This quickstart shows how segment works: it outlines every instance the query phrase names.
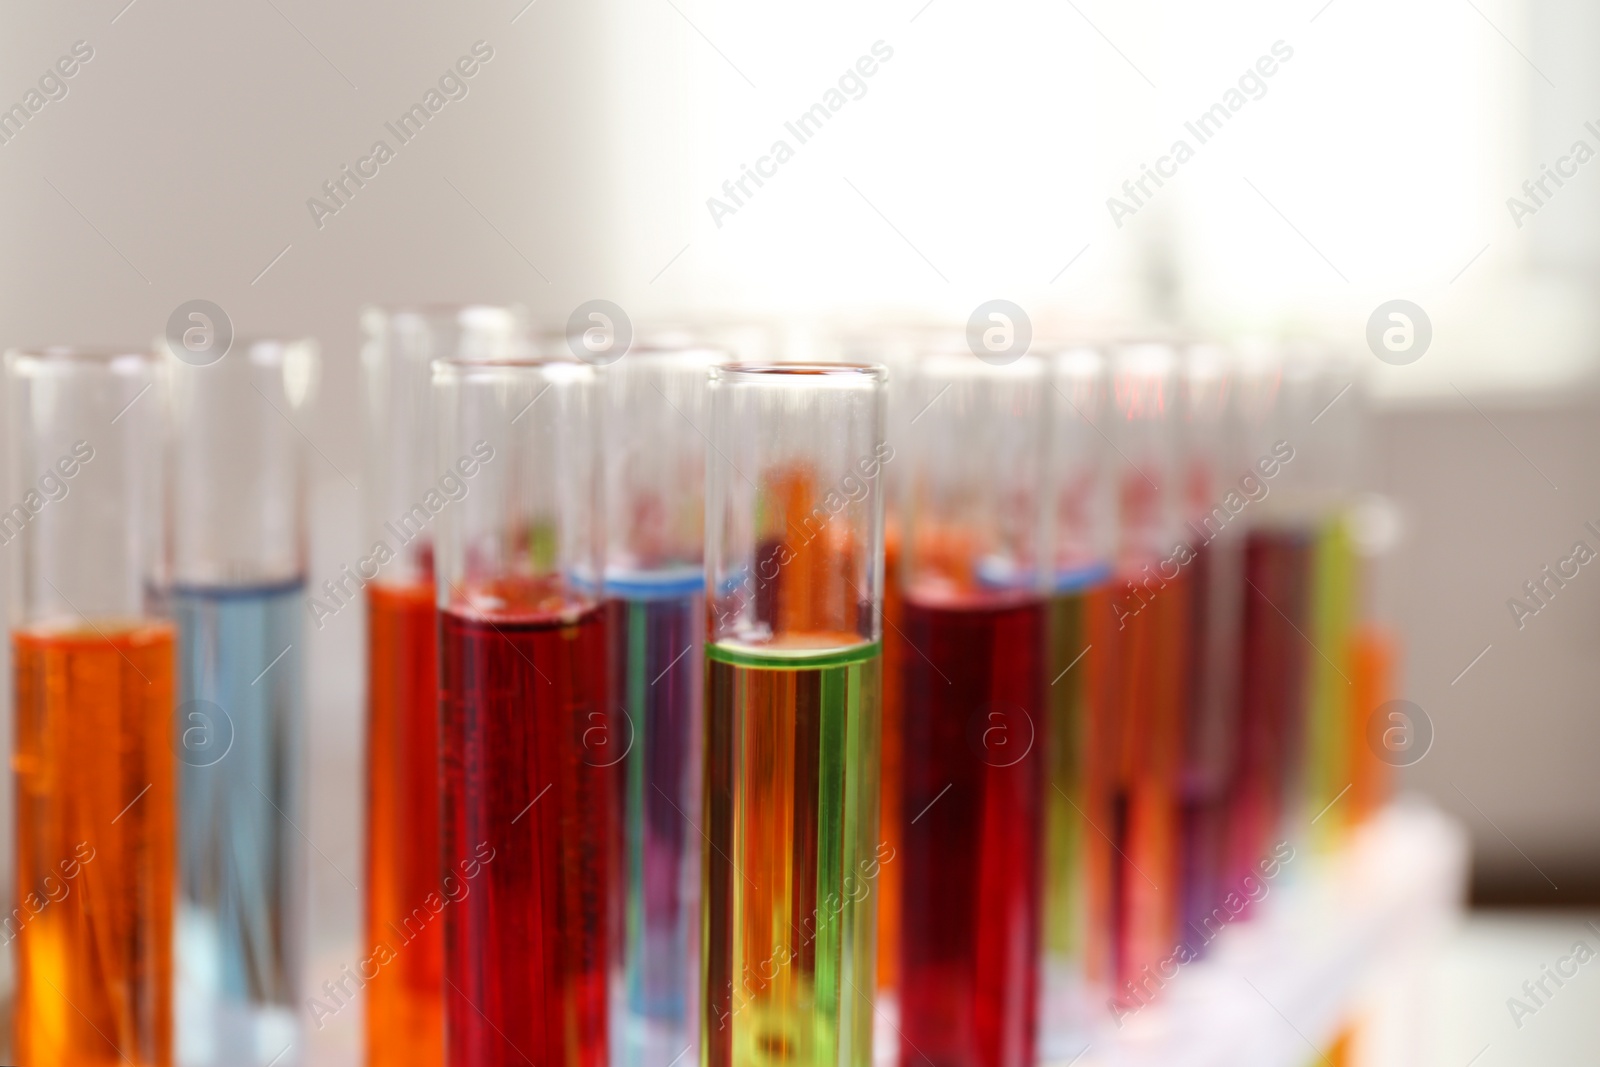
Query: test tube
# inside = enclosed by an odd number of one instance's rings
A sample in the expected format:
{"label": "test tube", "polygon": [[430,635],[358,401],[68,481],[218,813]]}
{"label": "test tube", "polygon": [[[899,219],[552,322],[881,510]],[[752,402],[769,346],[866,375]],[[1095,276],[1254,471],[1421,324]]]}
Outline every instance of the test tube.
{"label": "test tube", "polygon": [[1048,482],[1052,512],[1052,562],[1044,685],[1046,717],[1041,740],[1048,786],[1042,792],[1044,815],[1041,1030],[1041,1060],[1069,1060],[1082,1052],[1104,997],[1091,994],[1086,957],[1089,925],[1089,842],[1096,832],[1087,822],[1090,727],[1110,701],[1111,575],[1115,555],[1116,517],[1112,457],[1102,428],[1109,414],[1105,357],[1093,347],[1073,347],[1053,355],[1049,362],[1051,407]]}
{"label": "test tube", "polygon": [[310,342],[242,341],[217,362],[197,366],[169,352],[166,367],[170,392],[171,607],[178,631],[179,889],[177,923],[178,1059],[185,1064],[256,1067],[302,1063],[306,1050],[300,1033],[298,988],[302,962],[301,845],[305,730],[302,681],[306,548],[301,436],[289,420],[292,407],[304,398],[316,356]]}
{"label": "test tube", "polygon": [[871,364],[731,364],[713,370],[706,512],[707,656],[700,1062],[705,1067],[804,1065],[867,1067],[872,1057],[876,877],[880,864],[899,861],[882,852],[878,835],[879,700],[883,549],[884,369]]}
{"label": "test tube", "polygon": [[1036,356],[994,366],[964,351],[931,353],[918,362],[912,393],[916,419],[905,508],[902,568],[905,634],[902,827],[902,923],[897,1062],[909,1067],[924,1059],[953,1067],[1027,1067],[1035,1062],[1041,896],[1043,757],[1037,735],[1045,726],[1044,678],[1049,580],[1047,463],[1048,367]]}
{"label": "test tube", "polygon": [[15,736],[16,830],[15,909],[4,925],[6,939],[17,943],[12,1052],[19,1064],[173,1063],[172,955],[176,836],[174,735],[175,633],[158,609],[164,520],[161,503],[161,407],[155,359],[143,352],[52,349],[7,354],[10,473],[7,510],[0,514],[0,550],[10,555]]}
{"label": "test tube", "polygon": [[1361,485],[1366,393],[1356,368],[1330,351],[1317,354],[1308,386],[1309,406],[1305,455],[1310,483],[1307,503],[1314,532],[1308,638],[1313,650],[1307,662],[1306,792],[1297,815],[1307,820],[1313,844],[1325,852],[1342,842],[1360,807],[1337,802],[1357,782],[1364,738],[1359,727],[1377,706],[1355,707],[1357,643],[1370,640],[1358,631],[1362,613],[1362,570],[1355,529],[1356,494]]}
{"label": "test tube", "polygon": [[704,617],[704,522],[709,370],[725,356],[715,349],[690,346],[634,348],[606,371],[610,435],[606,457],[608,533],[606,585],[613,696],[625,715],[613,758],[620,763],[623,813],[621,931],[624,996],[621,1061],[631,1067],[665,1067],[681,1054],[688,1063],[698,1038],[695,1009],[698,981],[701,767]]}
{"label": "test tube", "polygon": [[[884,459],[882,489],[885,505],[885,577],[883,590],[880,803],[880,831],[885,851],[900,851],[902,726],[904,711],[901,664],[908,651],[901,632],[903,601],[899,582],[901,537],[900,507],[911,432],[910,377],[918,351],[925,347],[930,330],[923,326],[901,325],[844,332],[837,343],[845,360],[878,363],[887,369],[885,422],[887,447]],[[900,930],[901,866],[890,862],[879,870],[877,893],[877,981],[879,1006],[877,1043],[896,1041],[890,1021],[896,1018]]]}
{"label": "test tube", "polygon": [[1268,495],[1270,487],[1247,457],[1240,456],[1229,415],[1233,378],[1229,354],[1219,345],[1205,343],[1186,346],[1180,355],[1176,417],[1179,421],[1182,536],[1194,553],[1189,569],[1189,643],[1182,669],[1183,731],[1178,783],[1179,821],[1179,935],[1197,955],[1202,955],[1219,930],[1216,912],[1230,892],[1247,899],[1247,886],[1229,884],[1224,876],[1227,783],[1236,717],[1239,612],[1242,601],[1242,549],[1248,508]]}
{"label": "test tube", "polygon": [[613,920],[615,844],[621,834],[615,753],[624,735],[611,710],[601,589],[604,543],[600,449],[603,398],[598,368],[569,358],[490,360],[454,358],[434,362],[435,411],[439,426],[437,465],[472,479],[472,490],[435,516],[435,562],[439,631],[442,856],[446,1061],[447,1067],[513,1067],[527,1063],[604,1067],[608,1062],[611,987],[616,975]]}
{"label": "test tube", "polygon": [[1304,708],[1309,650],[1306,644],[1314,536],[1304,512],[1305,435],[1315,410],[1303,411],[1304,367],[1285,360],[1281,347],[1253,341],[1239,346],[1236,415],[1246,456],[1260,469],[1271,493],[1249,508],[1243,553],[1244,585],[1240,626],[1238,722],[1232,761],[1229,806],[1228,880],[1237,885],[1285,841],[1287,801],[1300,798]]}
{"label": "test tube", "polygon": [[[366,448],[365,499],[366,553],[356,562],[354,579],[338,578],[329,598],[353,596],[364,582],[367,606],[368,738],[364,960],[375,961],[365,985],[367,1062],[395,1067],[436,1067],[443,1062],[444,928],[433,902],[441,901],[437,613],[434,567],[434,515],[472,491],[475,481],[461,467],[436,463],[437,435],[432,406],[432,361],[437,358],[502,359],[510,357],[522,334],[519,314],[507,308],[468,305],[457,307],[366,309],[362,316]],[[467,456],[467,468],[476,474],[476,457]]]}
{"label": "test tube", "polygon": [[1176,355],[1167,343],[1138,343],[1119,346],[1111,354],[1112,414],[1108,431],[1123,461],[1117,478],[1119,544],[1112,610],[1114,697],[1104,709],[1106,719],[1094,726],[1089,820],[1107,835],[1090,846],[1100,854],[1093,862],[1109,874],[1094,881],[1105,893],[1097,905],[1090,960],[1094,973],[1110,980],[1118,1014],[1140,1008],[1155,998],[1161,980],[1150,976],[1176,947],[1178,851],[1177,784],[1183,726],[1182,707],[1188,649],[1189,591],[1193,553],[1179,530],[1181,483],[1178,465]]}

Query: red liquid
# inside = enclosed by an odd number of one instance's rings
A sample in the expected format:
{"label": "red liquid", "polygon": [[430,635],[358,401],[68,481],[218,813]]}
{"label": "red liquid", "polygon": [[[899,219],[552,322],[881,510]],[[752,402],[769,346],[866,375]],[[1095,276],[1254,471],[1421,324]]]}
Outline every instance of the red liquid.
{"label": "red liquid", "polygon": [[572,616],[510,609],[491,617],[441,611],[440,648],[444,877],[458,899],[445,907],[446,1061],[452,1067],[607,1067],[608,981],[614,958],[611,899],[615,878],[615,843],[621,832],[606,676],[607,651],[601,611],[591,607]]}
{"label": "red liquid", "polygon": [[1303,634],[1309,632],[1308,611],[1312,554],[1311,536],[1295,531],[1267,529],[1251,532],[1245,543],[1245,584],[1242,618],[1239,724],[1229,802],[1231,827],[1229,847],[1230,878],[1236,885],[1278,841],[1288,793],[1299,786],[1306,699],[1306,663],[1311,651]]}
{"label": "red liquid", "polygon": [[1235,744],[1237,688],[1237,588],[1224,588],[1224,582],[1242,586],[1237,545],[1200,545],[1188,567],[1188,634],[1181,699],[1185,717],[1183,758],[1179,773],[1180,834],[1179,853],[1181,894],[1178,938],[1201,954],[1215,933],[1216,923],[1207,928],[1205,921],[1230,891],[1226,878],[1227,792],[1230,754]]}
{"label": "red liquid", "polygon": [[1045,608],[1038,600],[995,607],[923,603],[910,593],[904,600],[903,745],[901,964],[900,1062],[908,1067],[930,1062],[941,1067],[1031,1067],[1034,1057],[1040,906],[1040,828],[1043,761],[1035,730],[1044,724]]}
{"label": "red liquid", "polygon": [[439,820],[439,715],[437,669],[437,618],[433,583],[397,586],[371,585],[368,589],[369,752],[368,759],[367,915],[368,959],[391,955],[366,985],[367,1058],[371,1067],[436,1067],[443,1061],[443,920],[427,905],[429,896],[442,897]]}

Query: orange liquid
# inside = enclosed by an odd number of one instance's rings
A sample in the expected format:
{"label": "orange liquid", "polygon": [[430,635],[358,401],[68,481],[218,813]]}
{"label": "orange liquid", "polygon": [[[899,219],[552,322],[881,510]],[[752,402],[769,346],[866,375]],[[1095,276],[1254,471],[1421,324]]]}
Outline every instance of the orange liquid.
{"label": "orange liquid", "polygon": [[1392,679],[1397,650],[1395,637],[1376,625],[1367,624],[1357,628],[1351,639],[1351,692],[1346,708],[1345,747],[1349,760],[1348,774],[1352,783],[1348,819],[1352,825],[1364,822],[1387,802],[1391,787],[1391,768],[1375,756],[1367,735],[1368,719],[1377,708],[1392,697]]}
{"label": "orange liquid", "polygon": [[1090,922],[1086,961],[1091,981],[1111,984],[1113,996],[1126,1001],[1144,966],[1153,967],[1173,950],[1177,936],[1177,776],[1183,741],[1181,664],[1187,655],[1188,573],[1169,581],[1146,602],[1126,586],[1143,576],[1126,572],[1112,590],[1121,611],[1106,633],[1113,674],[1111,699],[1091,713],[1087,817],[1100,832],[1086,835]]}
{"label": "orange liquid", "polygon": [[97,629],[13,633],[16,730],[17,908],[6,921],[6,934],[16,938],[17,988],[13,1035],[16,1063],[70,1067],[164,1067],[172,1063],[172,952],[175,885],[174,630],[164,622],[101,623]]}
{"label": "orange liquid", "polygon": [[883,624],[883,669],[881,719],[880,831],[884,841],[884,864],[879,868],[877,985],[880,990],[891,991],[898,986],[901,918],[901,865],[897,862],[903,847],[900,824],[903,786],[903,706],[902,665],[906,651],[903,633],[904,603],[899,580],[900,537],[897,525],[886,530]]}
{"label": "orange liquid", "polygon": [[369,714],[367,930],[368,950],[378,971],[365,989],[368,1062],[373,1067],[437,1067],[443,1061],[443,919],[426,903],[430,895],[442,897],[439,822],[439,725],[437,667],[437,616],[432,583],[402,586],[369,585]]}

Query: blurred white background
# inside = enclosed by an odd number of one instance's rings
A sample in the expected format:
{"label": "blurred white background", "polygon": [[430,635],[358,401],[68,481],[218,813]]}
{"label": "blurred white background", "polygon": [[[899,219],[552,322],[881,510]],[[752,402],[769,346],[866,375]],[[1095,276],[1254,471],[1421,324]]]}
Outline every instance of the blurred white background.
{"label": "blurred white background", "polygon": [[[1600,519],[1600,428],[1592,399],[1600,337],[1600,161],[1584,165],[1519,225],[1506,203],[1581,140],[1600,151],[1600,6],[1575,0],[1335,0],[1176,2],[910,0],[746,5],[720,0],[520,0],[439,5],[250,0],[224,5],[158,0],[9,3],[0,10],[0,108],[19,101],[80,40],[94,56],[0,147],[0,338],[6,343],[147,341],[190,298],[220,303],[240,334],[313,334],[324,344],[323,380],[298,424],[314,448],[314,585],[358,553],[357,309],[365,302],[468,300],[521,303],[552,325],[588,298],[616,300],[640,323],[700,315],[963,320],[978,302],[1001,296],[1028,308],[1039,337],[1158,323],[1226,336],[1284,329],[1321,332],[1364,360],[1378,398],[1371,479],[1403,509],[1406,539],[1377,576],[1376,609],[1401,633],[1406,657],[1400,692],[1433,716],[1437,746],[1407,777],[1473,829],[1477,890],[1485,900],[1577,906],[1600,903],[1599,577],[1583,574],[1519,632],[1505,602]],[[361,619],[344,612],[308,638],[318,768],[309,834],[333,863],[312,863],[318,942],[353,945],[360,874]],[[335,215],[315,221],[307,200],[365,155],[480,40],[493,56]],[[1367,356],[1363,335],[1373,308],[1397,297],[1427,309],[1435,340],[1418,363],[1390,368]],[[1205,145],[1185,130],[1275,49],[1293,52]],[[1182,137],[1195,154],[1119,227],[1106,205]],[[892,52],[804,145],[787,129],[865,56]],[[720,224],[706,204],[781,140],[794,152]]]}

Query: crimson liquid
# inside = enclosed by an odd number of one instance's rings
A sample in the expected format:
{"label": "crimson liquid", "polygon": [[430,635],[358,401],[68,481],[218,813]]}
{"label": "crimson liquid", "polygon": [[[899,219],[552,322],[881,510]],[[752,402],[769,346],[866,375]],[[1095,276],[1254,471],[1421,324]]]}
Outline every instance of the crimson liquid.
{"label": "crimson liquid", "polygon": [[1040,857],[1042,758],[1034,731],[1044,724],[1045,607],[1039,599],[1003,603],[924,601],[908,591],[904,603],[903,686],[901,839],[903,843],[900,960],[900,1062],[908,1067],[928,1061],[941,1067],[1031,1067],[1034,1056],[1041,884]]}
{"label": "crimson liquid", "polygon": [[451,1067],[607,1067],[608,984],[615,952],[612,940],[615,844],[620,834],[615,753],[620,741],[607,705],[606,641],[600,608],[553,612],[510,607],[487,616],[447,610],[440,613],[443,881],[445,928],[445,1015],[447,1062]]}
{"label": "crimson liquid", "polygon": [[1306,703],[1308,604],[1311,578],[1312,540],[1306,531],[1266,528],[1250,532],[1244,547],[1245,588],[1241,623],[1239,720],[1230,793],[1229,878],[1236,886],[1273,847],[1282,829],[1286,796],[1298,787]]}

